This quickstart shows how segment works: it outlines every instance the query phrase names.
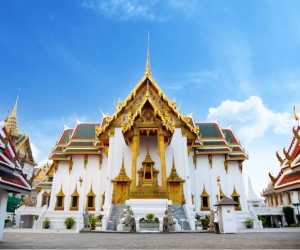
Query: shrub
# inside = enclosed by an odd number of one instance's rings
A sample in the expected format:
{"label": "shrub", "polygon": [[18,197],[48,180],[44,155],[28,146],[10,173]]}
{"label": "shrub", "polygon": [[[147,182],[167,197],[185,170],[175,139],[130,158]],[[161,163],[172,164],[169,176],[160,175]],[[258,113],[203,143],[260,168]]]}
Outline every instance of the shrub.
{"label": "shrub", "polygon": [[244,223],[247,229],[248,228],[253,228],[253,219],[249,218],[247,218],[244,222]]}
{"label": "shrub", "polygon": [[270,223],[270,219],[269,221],[266,216],[258,216],[258,218],[262,223],[263,228],[270,227],[271,227]]}
{"label": "shrub", "polygon": [[203,229],[207,229],[209,225],[209,217],[207,216],[202,217],[200,218],[201,224],[203,228]]}
{"label": "shrub", "polygon": [[91,229],[95,229],[96,225],[98,221],[98,217],[92,214],[88,216],[90,217],[88,218],[89,220],[90,226],[91,224]]}
{"label": "shrub", "polygon": [[50,227],[50,222],[48,218],[45,218],[45,219],[42,224],[44,225],[42,225],[44,229],[49,229]]}
{"label": "shrub", "polygon": [[294,211],[292,207],[286,206],[284,208],[283,206],[283,211],[285,218],[286,221],[288,225],[294,224],[295,223],[294,216]]}
{"label": "shrub", "polygon": [[201,221],[201,217],[198,213],[195,217],[195,218],[199,223]]}
{"label": "shrub", "polygon": [[141,223],[145,223],[146,221],[146,219],[144,218],[142,218],[138,221]]}
{"label": "shrub", "polygon": [[141,223],[159,223],[159,218],[155,217],[155,215],[151,213],[147,214],[144,218],[142,218],[138,221]]}
{"label": "shrub", "polygon": [[147,221],[153,221],[155,217],[155,215],[151,213],[150,213],[145,216]]}
{"label": "shrub", "polygon": [[64,222],[67,229],[72,229],[75,224],[75,221],[73,217],[70,217],[66,218]]}

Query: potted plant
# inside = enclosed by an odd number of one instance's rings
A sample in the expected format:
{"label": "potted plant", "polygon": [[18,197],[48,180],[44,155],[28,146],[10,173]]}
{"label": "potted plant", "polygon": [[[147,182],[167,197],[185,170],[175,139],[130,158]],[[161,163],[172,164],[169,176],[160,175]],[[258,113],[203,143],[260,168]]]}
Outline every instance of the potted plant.
{"label": "potted plant", "polygon": [[73,217],[67,217],[64,222],[65,225],[67,229],[72,229],[75,224],[75,221]]}
{"label": "potted plant", "polygon": [[45,229],[49,229],[50,227],[50,222],[48,218],[45,218],[45,219],[42,224],[43,228]]}
{"label": "potted plant", "polygon": [[201,217],[200,220],[203,230],[207,230],[209,226],[209,217],[207,216],[203,216],[205,217]]}
{"label": "potted plant", "polygon": [[98,221],[98,219],[94,214],[90,214],[92,215],[89,215],[89,222],[91,229],[91,230],[95,230],[96,229],[96,225]]}
{"label": "potted plant", "polygon": [[253,219],[249,218],[245,220],[244,223],[246,227],[246,228],[251,229],[249,228],[253,228]]}
{"label": "potted plant", "polygon": [[145,220],[150,222],[154,220],[155,216],[153,213],[148,213],[150,214],[146,214],[145,218],[147,219]]}
{"label": "potted plant", "polygon": [[140,227],[150,229],[158,229],[159,227],[159,220],[154,214],[150,213],[148,215],[147,213],[145,217],[140,219],[139,221],[140,225]]}

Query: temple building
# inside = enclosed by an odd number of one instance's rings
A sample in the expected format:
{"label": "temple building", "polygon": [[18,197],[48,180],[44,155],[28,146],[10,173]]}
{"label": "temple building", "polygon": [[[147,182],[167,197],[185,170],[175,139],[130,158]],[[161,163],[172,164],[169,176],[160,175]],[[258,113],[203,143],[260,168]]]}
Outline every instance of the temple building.
{"label": "temple building", "polygon": [[[279,173],[275,177],[269,172],[270,182],[267,187],[263,191],[263,195],[265,199],[267,206],[271,208],[281,208],[287,206],[293,207],[294,209],[295,222],[300,222],[299,210],[300,202],[300,131],[299,116],[296,111],[294,106],[294,116],[297,123],[293,128],[292,132],[293,136],[287,148],[283,148],[282,152],[275,152],[279,163],[280,169]],[[287,223],[284,220],[283,224]]]}
{"label": "temple building", "polygon": [[16,102],[11,111],[7,117],[4,122],[4,126],[10,139],[14,146],[16,150],[20,164],[21,164],[23,171],[26,176],[27,180],[31,181],[33,176],[34,168],[36,164],[33,157],[29,137],[28,135],[20,133],[19,130],[17,122],[17,115],[18,97],[16,101]]}
{"label": "temple building", "polygon": [[[48,218],[50,222],[50,227],[56,229],[65,228],[64,219],[71,216],[76,218],[77,227],[83,223],[82,214],[87,212],[103,216],[102,223],[102,230],[116,230],[120,219],[120,214],[125,206],[131,206],[137,221],[147,213],[154,213],[161,222],[163,214],[168,207],[174,212],[173,216],[183,224],[185,230],[195,230],[195,214],[208,215],[220,198],[229,197],[236,202],[236,211],[238,215],[240,228],[244,227],[243,220],[250,216],[248,212],[243,177],[243,163],[247,158],[245,151],[231,129],[224,129],[214,122],[195,122],[192,117],[181,113],[174,102],[163,92],[153,77],[150,66],[150,56],[148,49],[145,71],[142,77],[124,101],[118,103],[115,112],[111,115],[103,115],[101,122],[89,123],[77,123],[75,127],[63,130],[50,155],[51,164],[41,178],[39,184],[39,191],[35,212],[39,216],[34,227],[41,227],[44,219]],[[27,207],[19,208],[19,212],[25,211]]]}
{"label": "temple building", "polygon": [[18,156],[15,149],[14,145],[10,139],[9,135],[4,127],[4,123],[0,121],[0,242],[3,238],[4,220],[6,216],[8,193],[16,193],[27,194],[30,192],[31,188],[28,182],[25,177],[22,166],[18,160]]}

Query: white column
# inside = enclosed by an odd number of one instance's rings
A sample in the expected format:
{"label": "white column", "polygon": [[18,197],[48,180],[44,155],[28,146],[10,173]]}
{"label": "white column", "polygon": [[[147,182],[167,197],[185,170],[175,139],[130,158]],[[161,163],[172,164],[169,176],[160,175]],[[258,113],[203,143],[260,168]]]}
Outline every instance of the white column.
{"label": "white column", "polygon": [[6,212],[7,204],[7,200],[8,194],[6,190],[0,190],[0,241],[4,240],[3,239],[4,223]]}

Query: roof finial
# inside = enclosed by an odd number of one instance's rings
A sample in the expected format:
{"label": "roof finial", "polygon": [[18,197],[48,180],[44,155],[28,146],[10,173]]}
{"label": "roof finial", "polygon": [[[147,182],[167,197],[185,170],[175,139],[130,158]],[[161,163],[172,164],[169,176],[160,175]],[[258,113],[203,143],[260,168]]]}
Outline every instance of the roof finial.
{"label": "roof finial", "polygon": [[293,109],[293,114],[294,118],[298,124],[299,127],[300,124],[300,118],[298,113],[296,109],[296,107],[294,104]]}
{"label": "roof finial", "polygon": [[10,116],[12,116],[16,118],[17,114],[17,108],[19,96],[18,94],[13,108],[11,112]]}
{"label": "roof finial", "polygon": [[147,49],[146,64],[145,71],[145,75],[150,76],[151,76],[151,72],[150,57],[150,40],[149,31],[148,33],[148,38]]}

